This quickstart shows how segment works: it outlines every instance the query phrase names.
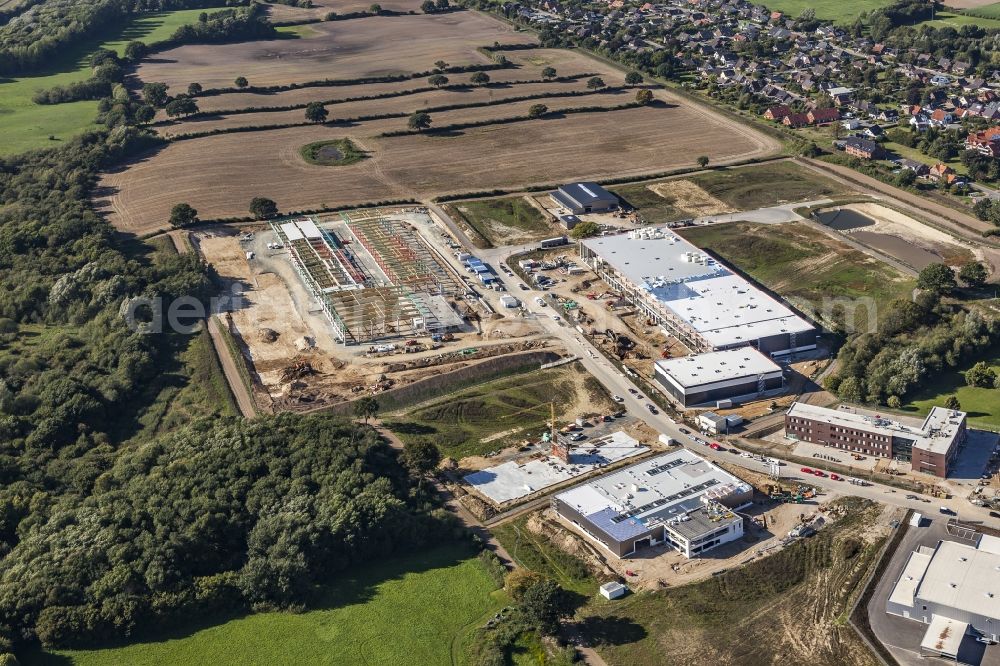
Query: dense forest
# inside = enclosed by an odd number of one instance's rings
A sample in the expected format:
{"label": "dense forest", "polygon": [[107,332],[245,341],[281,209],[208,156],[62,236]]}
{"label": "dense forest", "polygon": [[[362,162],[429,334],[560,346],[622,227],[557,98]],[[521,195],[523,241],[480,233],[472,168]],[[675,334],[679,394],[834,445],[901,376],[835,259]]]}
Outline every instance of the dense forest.
{"label": "dense forest", "polygon": [[128,326],[124,314],[136,299],[206,298],[213,292],[211,271],[192,253],[151,252],[150,246],[120,236],[89,206],[97,174],[162,141],[135,126],[146,102],[116,95],[101,100],[99,121],[105,128],[73,139],[60,148],[0,159],[0,655],[27,642],[74,645],[133,635],[140,629],[158,628],[224,607],[228,610],[295,607],[308,602],[316,580],[355,561],[440,536],[451,525],[437,514],[417,471],[411,477],[373,431],[326,418],[279,418],[249,422],[214,417],[173,424],[171,432],[143,431],[142,416],[157,396],[148,390],[177,359],[180,333],[142,334]]}
{"label": "dense forest", "polygon": [[11,485],[10,501],[34,496],[15,533],[5,535],[7,553],[0,568],[0,618],[16,641],[37,637],[44,645],[85,645],[155,627],[160,630],[210,612],[294,608],[309,602],[317,584],[354,563],[382,556],[397,547],[413,548],[451,533],[450,522],[438,518],[418,483],[412,481],[392,450],[372,429],[329,417],[286,415],[263,420],[205,419],[154,441],[127,448],[109,458],[105,469],[94,470],[84,489],[58,494],[31,488],[25,481]]}
{"label": "dense forest", "polygon": [[890,312],[882,314],[877,332],[862,334],[852,338],[839,350],[837,372],[826,380],[826,386],[846,401],[899,406],[899,401],[918,388],[929,378],[949,369],[953,369],[1000,341],[1000,321],[975,307],[968,308],[943,302],[938,294],[925,291],[915,301],[899,300],[891,303]]}

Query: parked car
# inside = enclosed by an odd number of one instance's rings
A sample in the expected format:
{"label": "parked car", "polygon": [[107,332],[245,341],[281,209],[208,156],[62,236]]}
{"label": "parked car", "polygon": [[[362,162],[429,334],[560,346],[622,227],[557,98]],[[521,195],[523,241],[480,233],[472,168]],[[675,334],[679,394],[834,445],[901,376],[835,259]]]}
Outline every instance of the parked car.
{"label": "parked car", "polygon": [[943,506],[939,508],[939,512],[942,514],[947,515],[956,515],[955,511],[947,507]]}
{"label": "parked car", "polygon": [[805,467],[803,467],[799,470],[803,473],[808,474],[813,474],[814,472],[811,468]]}
{"label": "parked car", "polygon": [[689,435],[690,433],[690,431],[688,429],[684,428],[679,428],[679,430],[682,434]]}
{"label": "parked car", "polygon": [[616,394],[612,396],[612,399],[616,402],[620,403],[624,402],[624,399],[620,396]]}
{"label": "parked car", "polygon": [[819,470],[814,470],[813,474],[818,477],[822,477],[824,478],[827,476],[823,471]]}
{"label": "parked car", "polygon": [[659,413],[656,407],[651,403],[647,403],[646,407],[651,413],[655,414]]}
{"label": "parked car", "polygon": [[836,481],[842,480],[842,477],[834,473],[830,473],[830,479]]}
{"label": "parked car", "polygon": [[716,451],[721,451],[722,447],[717,443],[712,442],[709,446],[712,449]]}
{"label": "parked car", "polygon": [[638,392],[635,388],[631,387],[629,387],[628,390],[629,393],[633,395],[637,395],[639,393]]}

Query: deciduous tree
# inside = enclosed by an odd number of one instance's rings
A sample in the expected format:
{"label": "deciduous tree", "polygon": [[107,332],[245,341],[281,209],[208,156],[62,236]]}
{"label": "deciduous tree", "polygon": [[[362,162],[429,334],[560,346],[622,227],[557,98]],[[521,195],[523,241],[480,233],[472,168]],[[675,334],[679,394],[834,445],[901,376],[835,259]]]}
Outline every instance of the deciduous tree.
{"label": "deciduous tree", "polygon": [[254,197],[249,204],[249,211],[256,219],[261,220],[273,217],[278,214],[278,208],[276,203],[271,199],[263,197]]}

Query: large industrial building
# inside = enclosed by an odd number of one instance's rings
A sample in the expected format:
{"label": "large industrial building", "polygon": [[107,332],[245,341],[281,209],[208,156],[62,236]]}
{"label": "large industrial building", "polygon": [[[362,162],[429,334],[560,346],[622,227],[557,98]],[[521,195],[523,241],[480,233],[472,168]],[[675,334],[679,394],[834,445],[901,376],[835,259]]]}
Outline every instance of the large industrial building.
{"label": "large industrial building", "polygon": [[564,185],[557,190],[550,193],[550,197],[557,206],[564,208],[574,215],[612,211],[618,208],[619,204],[617,197],[596,183],[590,182],[583,182]]}
{"label": "large industrial building", "polygon": [[913,471],[946,478],[960,447],[966,438],[966,413],[934,406],[923,421],[896,416],[886,417],[849,408],[830,409],[797,402],[792,404],[785,416],[785,433],[787,438],[829,446],[874,457],[893,458],[910,461]]}
{"label": "large industrial building", "polygon": [[668,229],[644,228],[618,235],[589,238],[580,243],[580,254],[596,273],[617,290],[640,311],[697,353],[751,346],[770,356],[814,349],[816,345],[816,330],[811,324],[785,306],[721,264],[715,259]]}
{"label": "large industrial building", "polygon": [[982,636],[994,641],[1000,640],[1000,539],[983,535],[976,546],[950,541],[940,541],[935,548],[922,546],[912,553],[887,601],[886,612],[929,625],[921,644],[923,654],[956,658],[965,635]]}
{"label": "large industrial building", "polygon": [[753,492],[750,485],[686,449],[658,456],[578,486],[555,496],[551,504],[560,516],[617,557],[626,557],[644,547],[665,543],[690,559],[722,544],[741,538],[743,534],[743,518],[733,511],[749,503]]}
{"label": "large industrial building", "polygon": [[742,348],[660,360],[654,364],[655,378],[672,398],[685,408],[708,404],[722,400],[732,400],[753,399],[778,393],[784,388],[784,375],[782,369],[768,357],[751,347]]}
{"label": "large industrial building", "polygon": [[338,341],[347,345],[409,335],[432,334],[458,330],[465,324],[450,302],[462,291],[462,285],[409,223],[376,210],[341,214],[338,218],[319,224],[311,217],[277,220],[270,223],[280,245],[288,249],[290,261],[307,289],[316,298]]}

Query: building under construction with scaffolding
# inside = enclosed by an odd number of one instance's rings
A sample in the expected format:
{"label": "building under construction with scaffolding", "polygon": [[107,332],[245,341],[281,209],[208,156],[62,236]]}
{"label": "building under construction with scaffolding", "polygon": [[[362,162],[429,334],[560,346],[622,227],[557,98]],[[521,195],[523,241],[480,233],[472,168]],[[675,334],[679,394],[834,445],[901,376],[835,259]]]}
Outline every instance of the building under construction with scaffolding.
{"label": "building under construction with scaffolding", "polygon": [[551,504],[560,516],[617,557],[626,557],[645,547],[664,544],[690,558],[743,536],[743,518],[735,511],[751,502],[753,490],[750,485],[686,449],[651,458],[555,495]]}
{"label": "building under construction with scaffolding", "polygon": [[460,329],[464,321],[451,304],[463,291],[461,283],[437,254],[408,223],[377,210],[341,213],[340,218],[320,223],[309,217],[272,221],[271,226],[279,242],[287,248],[292,265],[332,326],[336,339],[343,344],[360,344],[399,337],[443,333]]}

